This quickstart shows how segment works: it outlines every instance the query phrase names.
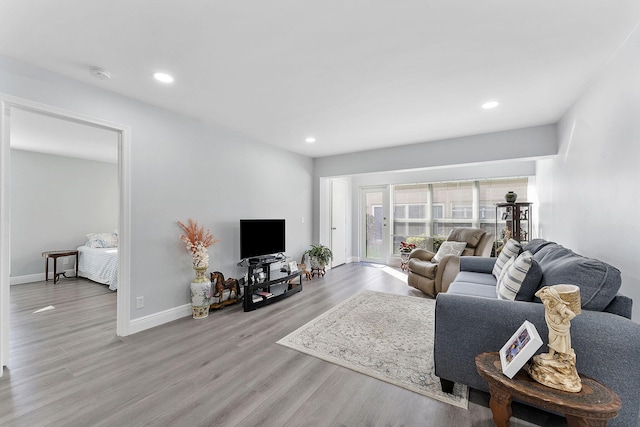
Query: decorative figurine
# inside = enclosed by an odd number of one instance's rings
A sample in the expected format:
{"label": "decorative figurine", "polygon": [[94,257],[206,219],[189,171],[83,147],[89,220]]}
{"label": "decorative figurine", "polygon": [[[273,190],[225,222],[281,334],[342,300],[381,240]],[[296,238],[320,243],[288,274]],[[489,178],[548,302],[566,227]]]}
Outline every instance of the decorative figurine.
{"label": "decorative figurine", "polygon": [[[211,301],[218,296],[218,303],[212,303],[210,307],[212,309],[218,309],[228,305],[231,305],[241,301],[240,297],[241,295],[240,286],[238,280],[234,278],[229,278],[225,280],[224,276],[221,272],[217,271],[210,274],[212,287],[215,291],[211,297]],[[229,290],[228,299],[223,301],[223,294],[225,290]],[[235,292],[235,298],[231,297]]]}
{"label": "decorative figurine", "polygon": [[570,329],[570,321],[581,312],[579,287],[572,285],[563,285],[546,286],[540,289],[535,295],[541,299],[545,307],[545,318],[549,331],[549,353],[545,353],[534,356],[528,370],[530,376],[538,382],[552,388],[570,392],[579,392],[582,388],[581,381],[576,369],[576,355],[571,346]]}

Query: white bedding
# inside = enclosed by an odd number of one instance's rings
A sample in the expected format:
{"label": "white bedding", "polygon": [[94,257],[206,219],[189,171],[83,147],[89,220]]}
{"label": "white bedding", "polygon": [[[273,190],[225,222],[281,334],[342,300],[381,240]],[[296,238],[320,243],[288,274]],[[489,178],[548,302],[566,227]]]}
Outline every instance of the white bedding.
{"label": "white bedding", "polygon": [[85,245],[78,247],[78,275],[89,279],[96,282],[109,285],[109,289],[113,290],[117,290],[118,268],[118,248],[92,248]]}

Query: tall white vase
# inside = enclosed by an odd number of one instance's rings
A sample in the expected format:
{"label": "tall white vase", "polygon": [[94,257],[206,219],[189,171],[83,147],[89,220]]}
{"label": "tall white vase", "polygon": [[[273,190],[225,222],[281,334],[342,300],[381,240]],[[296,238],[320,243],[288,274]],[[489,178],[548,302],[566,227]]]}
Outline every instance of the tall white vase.
{"label": "tall white vase", "polygon": [[196,274],[195,279],[190,283],[191,296],[192,314],[194,319],[200,319],[208,317],[210,304],[211,292],[211,282],[206,276],[206,271],[209,266],[198,268],[194,267]]}

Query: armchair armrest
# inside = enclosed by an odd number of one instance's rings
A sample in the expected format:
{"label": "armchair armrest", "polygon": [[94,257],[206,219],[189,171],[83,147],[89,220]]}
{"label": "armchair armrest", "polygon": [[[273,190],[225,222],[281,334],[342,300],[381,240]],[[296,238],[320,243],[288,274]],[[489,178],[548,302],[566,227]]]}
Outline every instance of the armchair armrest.
{"label": "armchair armrest", "polygon": [[491,274],[497,258],[489,258],[474,256],[465,256],[460,258],[460,271],[467,271],[472,272],[487,273]]}
{"label": "armchair armrest", "polygon": [[418,248],[412,251],[409,256],[409,259],[415,258],[419,259],[423,261],[431,261],[432,259],[435,255],[436,254],[432,252],[424,249]]}
{"label": "armchair armrest", "polygon": [[457,275],[460,271],[460,256],[452,255],[445,255],[439,262],[436,270],[435,287],[436,294],[441,292],[445,292],[448,290],[449,286],[454,280]]}
{"label": "armchair armrest", "polygon": [[[477,372],[474,359],[477,354],[489,351],[498,351],[524,321],[528,320],[535,325],[544,343],[537,353],[548,352],[548,329],[544,317],[544,305],[537,303],[512,301],[445,293],[441,293],[436,297],[434,351],[435,374],[444,379],[465,384],[477,389],[488,391],[487,385]],[[611,425],[624,426],[637,424],[640,411],[640,371],[637,367],[640,362],[640,325],[628,319],[611,313],[584,310],[571,321],[571,342],[577,356],[577,369],[579,373],[595,379],[615,391],[622,399],[622,409],[618,418],[612,420]]]}

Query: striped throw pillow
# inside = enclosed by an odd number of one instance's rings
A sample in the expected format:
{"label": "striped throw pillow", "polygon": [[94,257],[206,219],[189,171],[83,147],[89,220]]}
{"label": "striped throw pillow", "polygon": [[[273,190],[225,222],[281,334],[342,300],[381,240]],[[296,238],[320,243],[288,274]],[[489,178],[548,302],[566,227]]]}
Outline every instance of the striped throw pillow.
{"label": "striped throw pillow", "polygon": [[515,300],[517,294],[531,267],[533,260],[532,252],[526,251],[516,257],[511,258],[505,265],[497,283],[497,296],[501,299]]}
{"label": "striped throw pillow", "polygon": [[504,246],[497,259],[492,272],[496,279],[499,279],[501,273],[507,261],[513,257],[517,257],[522,250],[521,243],[513,239],[509,239]]}

